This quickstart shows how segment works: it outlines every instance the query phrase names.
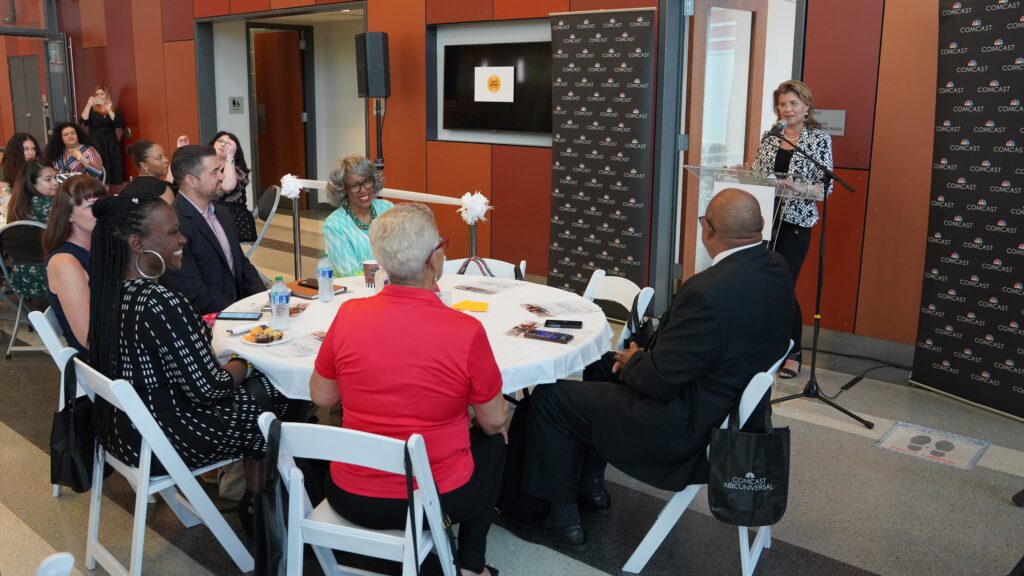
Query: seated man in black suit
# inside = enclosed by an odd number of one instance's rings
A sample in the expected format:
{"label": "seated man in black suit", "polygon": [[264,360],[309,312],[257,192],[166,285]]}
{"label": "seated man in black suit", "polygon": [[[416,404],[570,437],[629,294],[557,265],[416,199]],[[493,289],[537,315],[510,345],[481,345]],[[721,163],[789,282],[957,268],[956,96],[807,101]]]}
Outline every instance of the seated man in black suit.
{"label": "seated man in black suit", "polygon": [[535,388],[528,414],[522,491],[550,503],[550,512],[544,520],[513,518],[510,528],[525,540],[580,551],[589,546],[578,511],[607,512],[611,502],[604,488],[604,470],[607,463],[652,486],[675,491],[695,482],[707,482],[706,450],[712,428],[719,426],[753,376],[775,364],[787,350],[793,312],[793,281],[783,259],[767,251],[760,240],[763,222],[756,198],[738,189],[725,189],[713,198],[703,219],[702,242],[713,259],[712,267],[688,279],[674,296],[646,350],[633,346],[587,367],[583,381],[564,381]]}
{"label": "seated man in black suit", "polygon": [[189,240],[183,251],[181,270],[169,271],[162,277],[162,283],[184,295],[200,314],[222,311],[235,301],[266,289],[258,273],[242,251],[231,213],[224,207],[214,202],[222,193],[220,186],[223,176],[223,167],[214,148],[209,146],[187,145],[177,149],[172,158],[171,171],[180,191],[174,203],[179,219],[180,231]]}

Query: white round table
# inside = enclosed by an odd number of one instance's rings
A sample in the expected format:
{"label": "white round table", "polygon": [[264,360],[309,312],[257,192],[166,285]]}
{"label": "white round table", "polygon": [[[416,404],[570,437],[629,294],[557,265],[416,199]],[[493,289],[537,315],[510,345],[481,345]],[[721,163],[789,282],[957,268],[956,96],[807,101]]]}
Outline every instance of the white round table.
{"label": "white round table", "polygon": [[[527,282],[472,276],[446,275],[438,282],[443,294],[451,293],[451,304],[463,301],[488,302],[487,312],[463,312],[478,318],[484,326],[503,379],[503,393],[510,394],[532,385],[548,383],[581,371],[585,366],[601,357],[610,347],[612,331],[601,309],[581,296],[555,288]],[[335,296],[331,303],[292,298],[292,304],[308,302],[308,309],[292,319],[286,333],[292,340],[273,346],[254,346],[243,341],[241,335],[232,335],[227,331],[249,323],[218,320],[213,327],[213,347],[222,361],[234,354],[244,357],[268,377],[288,398],[309,399],[309,382],[320,343],[308,335],[314,332],[328,330],[340,306],[346,301],[375,295],[375,289],[367,288],[362,276],[335,280],[349,289],[347,293]],[[522,304],[550,305],[563,304],[577,309],[577,313],[555,313],[555,318],[582,320],[583,329],[543,329],[545,318],[536,316],[524,308]],[[568,345],[506,335],[518,323],[537,321],[539,329],[570,333],[575,337]],[[269,301],[266,291],[232,304],[230,311],[260,311]],[[457,289],[456,286],[477,286],[496,283],[506,288],[492,295]],[[271,314],[264,312],[261,322],[269,324]]]}

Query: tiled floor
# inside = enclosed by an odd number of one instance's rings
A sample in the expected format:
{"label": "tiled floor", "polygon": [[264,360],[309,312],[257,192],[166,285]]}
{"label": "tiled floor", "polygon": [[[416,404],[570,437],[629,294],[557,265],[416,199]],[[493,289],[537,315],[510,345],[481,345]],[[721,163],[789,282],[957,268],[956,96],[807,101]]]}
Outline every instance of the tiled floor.
{"label": "tiled floor", "polygon": [[[1024,487],[1024,436],[1021,423],[906,384],[906,373],[891,369],[874,373],[838,398],[838,403],[877,423],[870,431],[822,404],[801,398],[775,407],[775,424],[792,428],[791,485],[787,515],[773,530],[774,546],[763,554],[757,575],[1004,575],[1024,555],[1024,510],[1011,504],[1010,497]],[[50,421],[56,399],[57,371],[44,353],[24,353],[0,364],[0,550],[0,575],[31,574],[33,565],[54,550],[74,553],[82,573],[88,496],[67,492],[57,500],[50,496],[48,446]],[[657,514],[666,496],[613,470],[609,472],[614,508],[612,516],[587,522],[594,545],[588,553],[568,555],[520,541],[499,526],[492,529],[487,560],[508,575],[567,575],[616,574]],[[735,529],[715,521],[708,515],[703,491],[643,573],[712,575],[739,573]],[[146,540],[145,572],[152,574],[232,574],[238,571],[203,526],[185,530],[163,503],[151,505]],[[992,445],[971,472],[925,462],[875,448],[874,443],[895,421],[905,421],[989,441]],[[126,558],[133,495],[125,482],[115,475],[106,483],[102,537],[120,557]],[[268,275],[294,275],[289,215],[281,215],[253,261]],[[825,358],[818,373],[822,388],[828,395],[872,363]],[[303,220],[304,272],[312,272],[322,243],[317,219]],[[806,368],[800,379],[776,384],[777,396],[798,391],[806,378]],[[319,566],[307,561],[307,574],[320,574]],[[233,503],[215,499],[219,507],[229,510]],[[228,518],[238,530],[237,516],[229,512]],[[424,573],[439,574],[435,562]]]}

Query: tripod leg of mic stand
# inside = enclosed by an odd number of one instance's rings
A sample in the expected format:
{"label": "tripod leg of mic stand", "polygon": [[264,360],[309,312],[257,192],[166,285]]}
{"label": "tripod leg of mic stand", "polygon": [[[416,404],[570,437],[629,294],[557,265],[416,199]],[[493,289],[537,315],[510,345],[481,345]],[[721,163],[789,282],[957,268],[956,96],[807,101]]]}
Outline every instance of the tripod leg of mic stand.
{"label": "tripod leg of mic stand", "polygon": [[874,423],[862,418],[825,397],[821,395],[816,379],[812,378],[807,384],[802,392],[786,396],[771,400],[771,404],[776,404],[799,398],[809,398],[818,400],[848,416],[862,424],[869,429],[874,429]]}
{"label": "tripod leg of mic stand", "polygon": [[826,398],[819,395],[815,398],[829,406],[830,406],[862,424],[869,429],[873,429],[875,424],[859,416],[837,404]]}

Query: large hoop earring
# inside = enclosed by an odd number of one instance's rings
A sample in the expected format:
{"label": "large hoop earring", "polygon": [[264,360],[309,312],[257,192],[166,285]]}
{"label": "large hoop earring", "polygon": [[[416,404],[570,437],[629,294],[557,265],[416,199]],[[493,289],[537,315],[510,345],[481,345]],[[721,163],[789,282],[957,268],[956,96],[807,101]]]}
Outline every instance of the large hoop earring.
{"label": "large hoop earring", "polygon": [[[158,279],[166,272],[166,265],[163,257],[158,252],[151,250],[145,250],[136,256],[134,265],[138,274],[145,279],[154,280]],[[160,272],[152,276],[146,274],[140,267],[139,262],[142,255],[148,253],[155,255],[161,263],[161,268]]]}

